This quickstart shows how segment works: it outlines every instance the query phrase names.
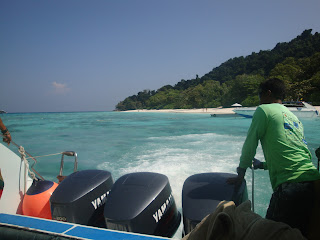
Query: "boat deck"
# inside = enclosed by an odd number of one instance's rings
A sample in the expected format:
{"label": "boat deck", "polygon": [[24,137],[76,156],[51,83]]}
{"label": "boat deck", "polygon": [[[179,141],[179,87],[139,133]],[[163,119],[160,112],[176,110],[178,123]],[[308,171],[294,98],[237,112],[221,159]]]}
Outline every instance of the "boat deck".
{"label": "boat deck", "polygon": [[[17,215],[8,214],[0,213],[0,239],[17,239],[15,234],[23,234],[23,236],[27,237],[23,239],[30,239],[25,235],[30,234],[37,235],[38,237],[43,236],[53,236],[60,237],[63,239],[87,239],[98,240],[102,239],[115,240],[119,240],[123,239],[130,240],[152,240],[167,239],[167,238],[124,232],[85,226],[71,223],[60,222],[56,221]],[[38,239],[47,239],[43,237],[44,238],[35,238]]]}

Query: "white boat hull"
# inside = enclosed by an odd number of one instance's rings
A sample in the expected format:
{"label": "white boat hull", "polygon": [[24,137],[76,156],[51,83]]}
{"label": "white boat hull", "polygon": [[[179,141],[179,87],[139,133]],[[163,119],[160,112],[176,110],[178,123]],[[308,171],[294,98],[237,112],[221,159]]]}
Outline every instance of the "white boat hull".
{"label": "white boat hull", "polygon": [[[319,116],[319,112],[311,105],[307,103],[303,102],[304,106],[305,107],[288,107],[288,109],[300,119],[301,118],[314,118]],[[257,107],[243,107],[241,108],[237,108],[233,110],[235,113],[241,116],[248,118],[252,118],[253,115]]]}

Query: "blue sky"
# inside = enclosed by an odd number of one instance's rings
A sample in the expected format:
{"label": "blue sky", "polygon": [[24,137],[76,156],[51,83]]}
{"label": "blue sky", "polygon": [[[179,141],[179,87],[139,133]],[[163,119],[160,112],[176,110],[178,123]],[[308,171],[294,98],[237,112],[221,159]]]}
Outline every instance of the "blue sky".
{"label": "blue sky", "polygon": [[266,1],[256,0],[229,0],[225,1],[209,0],[92,0],[0,0],[0,108],[9,112],[109,111],[113,110],[118,102],[145,89],[156,90],[167,84],[174,85],[182,79],[186,80],[202,76],[230,58],[249,55],[260,50],[271,50],[279,42],[288,42],[307,29],[313,29],[313,33],[320,32],[320,0],[270,0]]}

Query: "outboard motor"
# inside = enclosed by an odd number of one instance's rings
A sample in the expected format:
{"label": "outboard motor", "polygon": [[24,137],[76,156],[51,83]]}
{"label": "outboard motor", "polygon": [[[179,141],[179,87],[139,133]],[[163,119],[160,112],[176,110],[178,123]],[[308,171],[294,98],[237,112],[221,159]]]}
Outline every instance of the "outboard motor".
{"label": "outboard motor", "polygon": [[158,173],[144,172],[134,173],[124,175],[117,180],[113,186],[106,202],[104,212],[106,227],[110,229],[139,233],[168,237],[173,236],[180,224],[181,219],[181,215],[178,211],[172,193],[168,178],[164,175]]}
{"label": "outboard motor", "polygon": [[226,173],[203,173],[190,176],[184,183],[182,193],[183,222],[184,226],[184,234],[186,235],[193,230],[198,223],[205,217],[210,213],[214,212],[219,203],[224,200],[229,201],[234,201],[237,206],[248,199],[247,189],[245,179],[240,186],[227,184],[226,182],[228,178],[235,177],[238,175]]}
{"label": "outboard motor", "polygon": [[74,172],[62,181],[53,193],[50,199],[52,216],[52,219],[62,221],[81,224],[98,227],[105,227],[105,224],[103,214],[104,206],[109,192],[113,184],[113,180],[110,172],[101,170],[84,170],[82,171]]}

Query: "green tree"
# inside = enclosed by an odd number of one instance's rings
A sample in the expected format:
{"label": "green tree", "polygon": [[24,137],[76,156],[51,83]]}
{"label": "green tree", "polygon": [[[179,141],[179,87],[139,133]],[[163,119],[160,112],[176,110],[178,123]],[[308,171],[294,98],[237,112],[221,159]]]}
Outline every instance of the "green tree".
{"label": "green tree", "polygon": [[[243,101],[252,96],[258,96],[258,88],[260,84],[260,83],[264,81],[264,77],[263,77],[259,75],[248,75],[244,74],[236,77],[231,83],[229,92],[225,96],[228,100],[224,103],[230,106],[231,105],[236,102],[238,102],[245,106],[249,106],[253,104],[250,103],[255,101],[250,101],[248,100],[244,102]],[[251,104],[249,105],[245,105],[249,103]]]}
{"label": "green tree", "polygon": [[200,78],[197,74],[195,79],[185,80],[183,79],[174,86],[168,85],[162,87],[156,91],[144,90],[136,95],[131,96],[120,102],[116,106],[116,110],[125,110],[141,108],[192,108],[213,107],[221,105],[228,106],[236,102],[238,102],[248,106],[257,104],[257,93],[258,85],[265,79],[275,77],[279,78],[285,81],[288,91],[288,100],[296,100],[302,98],[307,101],[320,104],[320,88],[319,83],[320,61],[320,33],[312,34],[312,30],[310,29],[305,31],[290,42],[284,43],[278,43],[273,50],[260,51],[245,57],[238,57],[230,59]]}

